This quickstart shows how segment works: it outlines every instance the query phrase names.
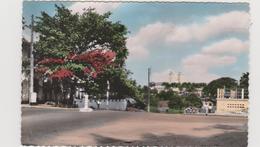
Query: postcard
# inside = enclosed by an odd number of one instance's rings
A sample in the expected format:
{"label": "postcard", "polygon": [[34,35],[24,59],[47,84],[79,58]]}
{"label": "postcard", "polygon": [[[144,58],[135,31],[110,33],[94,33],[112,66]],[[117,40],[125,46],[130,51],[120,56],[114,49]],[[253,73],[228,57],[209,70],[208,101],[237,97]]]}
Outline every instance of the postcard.
{"label": "postcard", "polygon": [[148,2],[98,1],[23,1],[22,24],[21,107],[21,145],[46,146],[174,146],[246,147],[248,143],[248,115],[250,94],[249,89],[249,54],[250,48],[249,29],[251,24],[249,3],[243,2],[226,3],[222,2]]}

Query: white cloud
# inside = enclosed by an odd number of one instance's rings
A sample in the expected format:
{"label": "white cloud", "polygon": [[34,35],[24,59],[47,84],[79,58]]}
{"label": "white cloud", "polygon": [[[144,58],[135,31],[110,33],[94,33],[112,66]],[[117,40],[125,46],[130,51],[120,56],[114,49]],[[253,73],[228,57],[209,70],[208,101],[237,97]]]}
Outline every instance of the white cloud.
{"label": "white cloud", "polygon": [[199,53],[199,54],[192,55],[186,58],[182,61],[183,71],[186,81],[195,82],[209,82],[219,77],[218,75],[210,73],[209,70],[213,68],[220,67],[221,67],[234,64],[237,60],[235,56],[220,56],[208,54]]}
{"label": "white cloud", "polygon": [[195,73],[189,72],[184,72],[184,82],[188,82],[203,83],[201,82],[205,83],[208,83],[213,80],[220,78],[220,76],[212,73],[202,71],[200,72]]}
{"label": "white cloud", "polygon": [[221,15],[207,17],[205,22],[201,24],[195,23],[185,26],[177,26],[175,29],[174,33],[170,34],[167,37],[167,41],[172,42],[178,42],[199,41],[204,41],[213,36],[215,36],[228,32],[240,32],[247,33],[249,30],[250,20],[249,15],[247,12],[241,11],[232,11],[230,12],[221,14]]}
{"label": "white cloud", "polygon": [[[170,80],[170,75],[169,77],[170,72],[171,72],[175,73],[173,69],[166,69],[166,70],[159,72],[152,72],[151,77],[151,81],[154,82],[169,82]],[[172,81],[176,81],[176,77],[175,75],[177,74],[173,74]]]}
{"label": "white cloud", "polygon": [[203,53],[212,54],[224,54],[228,53],[237,54],[247,51],[248,51],[249,47],[249,43],[248,41],[244,41],[244,42],[240,40],[235,38],[230,38],[232,39],[227,39],[217,43],[215,43],[209,46],[203,48],[202,51]]}
{"label": "white cloud", "polygon": [[121,3],[111,2],[76,2],[70,6],[69,9],[72,10],[73,13],[77,13],[81,14],[85,11],[82,9],[87,9],[91,7],[91,8],[95,8],[96,12],[100,14],[102,14],[109,11],[116,9],[120,4]]}
{"label": "white cloud", "polygon": [[[236,63],[237,59],[237,55],[238,55],[248,50],[248,41],[243,41],[233,38],[229,39],[228,39],[217,42],[203,48],[202,49],[200,53],[192,55],[187,57],[182,60],[183,71],[186,76],[185,76],[188,81],[197,82],[209,82],[219,77],[218,75],[210,73],[209,70],[214,68],[227,66]],[[229,55],[227,54],[232,53]]]}
{"label": "white cloud", "polygon": [[224,13],[220,15],[207,17],[204,22],[200,24],[196,23],[189,25],[176,25],[172,23],[166,23],[158,22],[144,26],[135,35],[130,37],[127,41],[127,46],[130,52],[130,58],[146,58],[149,54],[149,49],[153,44],[158,43],[164,44],[166,43],[170,44],[181,43],[186,43],[192,41],[206,41],[208,38],[220,35],[229,32],[237,32],[248,33],[249,23],[250,25],[249,17],[249,13],[242,11],[231,11],[233,12]]}
{"label": "white cloud", "polygon": [[130,54],[130,58],[144,58],[148,56],[149,54],[149,52],[148,47],[152,45],[154,43],[163,42],[163,41],[169,32],[169,31],[173,31],[173,26],[172,24],[164,23],[157,22],[157,23],[147,25],[147,26],[141,28],[137,34],[128,38],[127,41],[127,47],[129,50]]}
{"label": "white cloud", "polygon": [[234,56],[221,56],[206,54],[200,53],[198,54],[192,55],[186,58],[182,61],[183,64],[185,69],[192,69],[193,72],[197,71],[206,70],[212,67],[215,67],[228,65],[232,64],[236,62],[236,57]]}

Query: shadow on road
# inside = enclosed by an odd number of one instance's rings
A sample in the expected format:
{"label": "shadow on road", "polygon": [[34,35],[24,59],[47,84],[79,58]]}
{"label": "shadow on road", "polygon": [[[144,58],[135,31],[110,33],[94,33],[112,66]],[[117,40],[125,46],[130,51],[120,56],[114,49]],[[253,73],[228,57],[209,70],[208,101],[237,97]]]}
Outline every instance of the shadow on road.
{"label": "shadow on road", "polygon": [[124,142],[124,140],[117,139],[109,137],[105,137],[100,135],[95,134],[91,134],[99,144],[111,144],[115,143]]}
{"label": "shadow on road", "polygon": [[211,126],[200,128],[195,128],[192,130],[201,131],[213,129],[219,129],[227,131],[247,131],[247,126],[246,124],[242,126],[237,126],[222,124],[216,124],[218,125]]}
{"label": "shadow on road", "polygon": [[226,133],[213,136],[209,137],[201,137],[203,138],[184,135],[170,134],[169,134],[162,136],[160,136],[152,134],[146,134],[144,135],[142,140],[130,141],[126,141],[107,137],[94,134],[93,135],[98,143],[98,145],[102,145],[102,146],[106,145],[111,146],[200,146],[221,147],[246,147],[247,145],[247,132],[228,132],[230,133]]}

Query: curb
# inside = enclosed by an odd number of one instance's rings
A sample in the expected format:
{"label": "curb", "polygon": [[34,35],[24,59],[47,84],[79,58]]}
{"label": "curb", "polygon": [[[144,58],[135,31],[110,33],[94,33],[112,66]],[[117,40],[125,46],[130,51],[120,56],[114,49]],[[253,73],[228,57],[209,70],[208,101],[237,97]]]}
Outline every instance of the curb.
{"label": "curb", "polygon": [[35,108],[50,109],[65,110],[81,110],[78,108],[63,108],[59,107],[45,106],[30,105],[21,105],[22,108]]}

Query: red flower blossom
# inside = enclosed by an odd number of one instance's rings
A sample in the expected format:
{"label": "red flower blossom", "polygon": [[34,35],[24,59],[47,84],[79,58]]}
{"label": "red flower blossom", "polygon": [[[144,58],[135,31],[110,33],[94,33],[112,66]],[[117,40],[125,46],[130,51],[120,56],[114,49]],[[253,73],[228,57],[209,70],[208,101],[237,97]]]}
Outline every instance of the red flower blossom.
{"label": "red flower blossom", "polygon": [[[74,53],[70,53],[65,59],[57,58],[46,58],[38,62],[39,66],[44,65],[48,67],[48,65],[56,64],[57,66],[65,64],[72,62],[80,63],[89,65],[92,67],[85,67],[83,70],[84,73],[96,78],[98,74],[103,72],[107,66],[114,66],[114,62],[113,62],[116,56],[116,53],[110,50],[107,50],[97,49],[87,52],[83,53],[79,55],[78,55]],[[73,76],[73,72],[67,69],[61,69],[51,74],[51,77],[54,78],[62,79],[64,78]],[[47,68],[40,68],[36,70],[42,73],[46,72]]]}
{"label": "red flower blossom", "polygon": [[90,75],[94,78],[96,78],[98,74],[96,73],[98,72],[94,72]]}
{"label": "red flower blossom", "polygon": [[[106,51],[100,49],[96,49],[79,55],[73,58],[74,61],[83,63],[87,63],[91,65],[97,73],[99,73],[103,71],[105,67],[112,64],[114,59],[116,55],[116,53],[110,50]],[[87,73],[89,73],[89,71],[87,68]]]}
{"label": "red flower blossom", "polygon": [[59,70],[58,70],[53,73],[52,73],[50,77],[54,79],[62,79],[72,77],[74,75],[73,72],[67,69],[61,69]]}
{"label": "red flower blossom", "polygon": [[106,51],[105,54],[107,60],[111,61],[116,57],[116,53],[112,51]]}
{"label": "red flower blossom", "polygon": [[84,73],[90,74],[91,73],[91,69],[87,67],[86,67],[83,69]]}

